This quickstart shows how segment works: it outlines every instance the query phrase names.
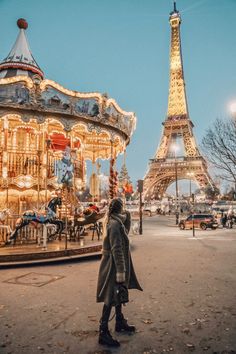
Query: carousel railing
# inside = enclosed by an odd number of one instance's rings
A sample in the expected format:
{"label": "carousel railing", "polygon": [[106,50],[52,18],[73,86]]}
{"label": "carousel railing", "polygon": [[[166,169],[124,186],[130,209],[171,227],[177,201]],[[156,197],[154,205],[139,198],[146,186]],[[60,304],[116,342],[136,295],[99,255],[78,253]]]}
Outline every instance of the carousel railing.
{"label": "carousel railing", "polygon": [[[4,243],[8,241],[8,237],[9,238],[11,233],[15,228],[17,219],[19,218],[19,215],[13,215],[8,217],[5,223],[0,225],[0,243]],[[18,236],[17,242],[22,243],[27,240],[28,241],[37,241],[37,238],[40,237],[39,232],[41,232],[41,230],[33,228],[29,225],[20,230],[19,233],[19,238]]]}
{"label": "carousel railing", "polygon": [[[18,234],[16,244],[31,243],[38,243],[39,239],[41,239],[43,235],[43,231],[42,224],[37,224],[37,227],[31,224],[29,224],[18,231]],[[0,244],[5,244],[8,240],[11,234],[11,233],[15,228],[17,219],[19,218],[19,215],[13,215],[9,217],[8,217],[5,223],[4,224],[0,224]],[[51,232],[53,231],[49,229],[47,229],[47,230],[49,236]]]}

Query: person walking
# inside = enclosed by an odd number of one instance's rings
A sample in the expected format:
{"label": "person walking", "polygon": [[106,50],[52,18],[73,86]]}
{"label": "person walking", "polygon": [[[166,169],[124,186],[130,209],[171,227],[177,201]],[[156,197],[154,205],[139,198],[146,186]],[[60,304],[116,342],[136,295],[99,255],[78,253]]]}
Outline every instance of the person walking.
{"label": "person walking", "polygon": [[227,214],[225,213],[222,218],[222,225],[224,229],[226,227],[227,219]]}
{"label": "person walking", "polygon": [[98,344],[106,345],[112,347],[116,347],[121,346],[119,342],[111,336],[108,326],[109,318],[111,313],[112,307],[115,307],[116,322],[115,327],[116,332],[130,333],[135,332],[135,326],[129,325],[122,312],[122,303],[116,303],[114,290],[118,284],[122,284],[128,289],[137,289],[143,291],[137,279],[134,269],[129,248],[129,243],[128,234],[131,224],[131,217],[129,211],[123,211],[123,201],[119,198],[114,198],[110,203],[109,207],[107,228],[103,243],[103,248],[102,257],[99,270],[97,288],[97,303],[104,302],[100,323]]}

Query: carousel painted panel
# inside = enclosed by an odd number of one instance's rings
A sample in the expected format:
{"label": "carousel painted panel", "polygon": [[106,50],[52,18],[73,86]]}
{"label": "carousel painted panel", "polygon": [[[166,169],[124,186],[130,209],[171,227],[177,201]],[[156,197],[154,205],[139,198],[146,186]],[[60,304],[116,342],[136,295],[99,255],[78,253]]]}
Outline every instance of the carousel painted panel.
{"label": "carousel painted panel", "polygon": [[18,82],[20,83],[4,85],[0,85],[0,104],[15,104],[20,105],[29,104],[29,91],[22,82]]}
{"label": "carousel painted panel", "polygon": [[136,120],[134,116],[127,115],[123,115],[122,122],[122,128],[129,136],[132,135],[133,132],[135,128],[135,124]]}
{"label": "carousel painted panel", "polygon": [[130,133],[131,128],[130,123],[131,125],[131,116],[129,115],[124,115],[123,113],[119,112],[117,108],[111,103],[106,107],[105,113],[106,117],[107,115],[108,123],[114,126],[128,134]]}
{"label": "carousel painted panel", "polygon": [[[124,132],[130,136],[135,128],[135,124],[136,120],[134,113],[130,113],[120,110],[119,109],[117,105],[112,102],[108,102],[108,104],[105,110],[105,116],[107,117],[108,121],[111,125],[113,125]],[[115,100],[110,100],[113,101]]]}
{"label": "carousel painted panel", "polygon": [[83,115],[87,115],[92,117],[96,117],[98,116],[100,112],[99,108],[99,104],[97,100],[94,98],[85,98],[81,99],[78,99],[78,100],[75,105],[75,109],[76,113]]}
{"label": "carousel painted panel", "polygon": [[117,110],[113,104],[109,104],[106,108],[105,111],[105,115],[108,119],[109,123],[116,125],[116,126],[120,124],[119,123],[122,117],[122,114]]}
{"label": "carousel painted panel", "polygon": [[66,112],[70,113],[71,107],[71,100],[68,96],[57,90],[53,88],[49,87],[47,87],[45,91],[42,92],[41,97],[41,103],[44,108],[56,111],[55,110]]}

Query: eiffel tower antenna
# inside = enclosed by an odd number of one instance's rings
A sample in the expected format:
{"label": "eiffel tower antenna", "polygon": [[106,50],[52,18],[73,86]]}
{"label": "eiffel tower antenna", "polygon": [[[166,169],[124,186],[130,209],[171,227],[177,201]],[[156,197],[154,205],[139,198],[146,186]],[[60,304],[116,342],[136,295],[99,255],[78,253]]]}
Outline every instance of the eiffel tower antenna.
{"label": "eiffel tower antenna", "polygon": [[[187,100],[182,57],[180,30],[181,20],[180,12],[176,8],[176,1],[173,1],[174,11],[170,12],[169,21],[171,29],[170,61],[169,89],[167,115],[163,124],[164,127],[159,147],[158,147],[154,158],[150,160],[149,168],[144,180],[144,195],[145,199],[154,198],[158,199],[162,197],[169,185],[178,179],[190,179],[197,183],[200,187],[205,187],[210,184],[213,189],[214,185],[208,172],[206,162],[200,153],[193,134],[193,124],[190,119]],[[182,146],[182,151],[176,153]]]}
{"label": "eiffel tower antenna", "polygon": [[173,1],[174,8],[174,12],[177,12],[176,5],[176,1]]}

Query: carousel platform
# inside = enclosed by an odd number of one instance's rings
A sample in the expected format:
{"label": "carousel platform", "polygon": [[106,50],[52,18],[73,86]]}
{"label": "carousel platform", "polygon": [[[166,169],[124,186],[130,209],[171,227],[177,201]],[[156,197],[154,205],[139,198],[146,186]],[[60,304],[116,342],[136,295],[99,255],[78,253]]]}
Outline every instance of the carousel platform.
{"label": "carousel platform", "polygon": [[89,259],[90,258],[97,258],[101,257],[102,241],[93,241],[86,237],[83,239],[83,243],[80,241],[67,242],[67,249],[65,246],[65,240],[59,241],[48,242],[46,248],[42,247],[42,245],[38,246],[37,244],[21,244],[6,246],[0,248],[0,269],[5,268],[11,268],[36,265],[45,265],[54,263],[69,262]]}

